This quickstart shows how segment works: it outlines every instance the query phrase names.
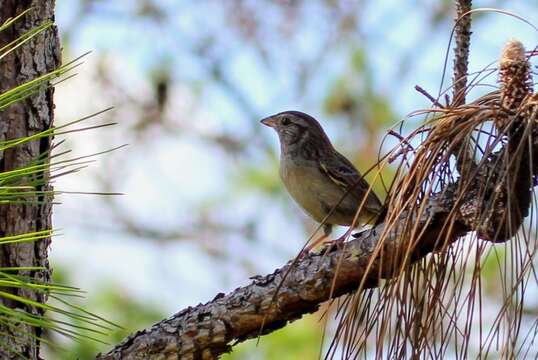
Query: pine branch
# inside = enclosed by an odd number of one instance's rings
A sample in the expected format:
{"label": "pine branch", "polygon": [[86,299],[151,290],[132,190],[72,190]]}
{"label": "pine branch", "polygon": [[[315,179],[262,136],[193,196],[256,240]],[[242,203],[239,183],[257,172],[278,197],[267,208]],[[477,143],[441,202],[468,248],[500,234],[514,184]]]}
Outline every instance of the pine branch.
{"label": "pine branch", "polygon": [[[496,242],[507,241],[517,233],[529,211],[531,203],[531,192],[538,174],[538,143],[538,94],[533,94],[529,66],[523,46],[518,41],[510,41],[501,56],[501,90],[488,95],[469,105],[454,108],[452,113],[433,127],[423,146],[426,154],[435,153],[434,149],[440,145],[454,144],[452,133],[456,124],[475,124],[466,130],[471,131],[482,123],[493,120],[498,128],[497,140],[504,140],[500,151],[485,154],[477,166],[465,169],[458,180],[445,185],[441,191],[421,200],[412,201],[410,207],[390,208],[385,222],[357,235],[341,249],[327,249],[323,254],[310,254],[295,262],[290,262],[268,275],[254,277],[252,282],[225,295],[221,293],[209,302],[185,309],[147,329],[132,334],[106,354],[98,354],[97,359],[214,359],[225,352],[229,352],[236,343],[275,331],[305,314],[316,312],[322,303],[345,294],[379,286],[430,253],[446,251],[447,246],[471,232],[475,232],[481,240]],[[418,157],[413,165],[424,166],[427,158]],[[405,186],[395,190],[400,197],[406,194]],[[410,189],[422,187],[419,179]],[[415,183],[411,172],[410,184]]]}
{"label": "pine branch", "polygon": [[[145,330],[132,334],[108,353],[97,355],[97,359],[148,359],[158,355],[162,358],[179,359],[212,359],[227,351],[238,342],[272,332],[299,318],[304,314],[315,312],[323,302],[357,290],[362,285],[361,289],[376,287],[383,283],[378,279],[389,279],[414,262],[435,251],[444,251],[448,245],[472,231],[476,231],[483,240],[505,241],[511,238],[520,227],[530,205],[530,168],[534,177],[538,174],[537,158],[520,155],[523,148],[525,153],[538,151],[538,128],[534,126],[538,104],[538,96],[528,100],[526,130],[512,135],[517,142],[526,146],[510,146],[510,142],[482,163],[475,173],[445,187],[442,191],[429,198],[423,211],[413,221],[422,230],[419,238],[411,239],[399,232],[407,226],[393,226],[381,245],[379,241],[385,224],[381,224],[372,229],[361,233],[343,249],[331,249],[323,254],[309,254],[292,266],[290,262],[269,275],[255,277],[249,285],[238,288],[227,295],[219,294],[207,303],[187,308]],[[414,212],[405,212],[399,215],[399,223],[409,222],[409,217],[415,217]],[[488,180],[504,176],[512,186],[498,186],[498,182]],[[506,157],[521,160],[509,162],[509,171],[498,163]],[[525,133],[528,139],[520,142]],[[528,158],[533,159],[534,163],[530,164]],[[411,250],[408,244],[415,244]],[[446,219],[451,219],[448,225]]]}
{"label": "pine branch", "polygon": [[453,98],[452,105],[457,106],[465,103],[465,92],[467,88],[467,81],[468,63],[470,44],[471,30],[471,16],[470,12],[472,7],[472,0],[457,0],[456,3],[457,14],[455,24],[455,34],[456,46],[454,50],[453,86]]}
{"label": "pine branch", "polygon": [[[458,106],[465,103],[467,86],[467,79],[471,34],[471,18],[472,0],[457,0],[456,3],[455,36],[456,46],[454,50],[454,58],[453,77],[452,81],[453,85],[453,93],[452,106]],[[455,147],[454,153],[457,159],[457,167],[458,171],[463,172],[467,168],[476,166],[470,146],[467,141],[463,141],[459,146]]]}

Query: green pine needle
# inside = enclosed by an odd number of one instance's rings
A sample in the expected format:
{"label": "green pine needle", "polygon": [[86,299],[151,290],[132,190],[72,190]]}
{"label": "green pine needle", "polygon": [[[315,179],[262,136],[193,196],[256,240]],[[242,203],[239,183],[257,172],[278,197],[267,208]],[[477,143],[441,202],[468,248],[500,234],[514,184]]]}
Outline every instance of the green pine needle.
{"label": "green pine needle", "polygon": [[[43,267],[27,266],[17,267],[0,267],[0,298],[6,299],[26,305],[28,309],[38,309],[37,313],[11,308],[0,303],[0,324],[21,336],[31,338],[54,347],[57,345],[48,340],[25,331],[21,324],[55,332],[77,341],[87,339],[106,344],[100,337],[106,337],[111,330],[120,326],[98,315],[92,313],[66,299],[83,296],[83,291],[74,287],[40,281],[30,275],[35,272],[48,270]],[[93,154],[68,159],[64,158],[70,151],[50,153],[62,143],[63,139],[32,161],[19,168],[0,172],[0,206],[23,204],[50,204],[56,194],[85,194],[116,195],[118,193],[74,192],[42,190],[52,179],[80,171],[94,162],[95,157],[117,150],[125,145]],[[82,64],[81,60],[88,52],[53,71],[8,90],[0,94],[0,111],[33,95],[48,89],[76,75],[72,71]],[[115,125],[115,123],[95,124],[86,124],[87,121],[111,109],[111,107],[60,126],[53,127],[26,137],[0,141],[0,152],[30,142],[46,138],[65,136],[77,132],[83,132]],[[18,38],[0,48],[0,62],[6,56],[51,27],[53,22],[45,22],[23,34]],[[0,246],[37,241],[59,235],[58,230],[43,230],[0,237]],[[25,289],[35,294],[44,294],[50,299],[55,300],[58,305],[44,304],[30,298],[13,293],[10,289]],[[28,9],[15,17],[7,20],[0,26],[0,33],[14,24],[32,9]],[[0,336],[12,336],[12,335],[0,332]],[[8,344],[0,343],[5,349]],[[82,127],[73,127],[83,123]]]}

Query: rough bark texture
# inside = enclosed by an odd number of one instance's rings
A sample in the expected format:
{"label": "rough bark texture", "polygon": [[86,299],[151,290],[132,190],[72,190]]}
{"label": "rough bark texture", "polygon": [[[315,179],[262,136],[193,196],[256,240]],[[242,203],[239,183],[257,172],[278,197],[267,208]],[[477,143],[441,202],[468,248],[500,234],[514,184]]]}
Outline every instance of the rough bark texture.
{"label": "rough bark texture", "polygon": [[[452,81],[453,85],[453,97],[451,106],[455,107],[464,104],[466,100],[468,61],[470,48],[471,32],[471,14],[467,14],[472,8],[472,0],[456,0],[455,32],[454,36],[456,43],[454,50],[454,54],[453,77]],[[455,147],[454,152],[458,157],[457,168],[460,173],[464,172],[476,165],[473,158],[473,154],[467,142],[462,142],[460,145]]]}
{"label": "rough bark texture", "polygon": [[453,82],[454,86],[453,93],[453,105],[457,106],[465,103],[465,91],[467,88],[467,78],[468,60],[470,47],[471,27],[471,14],[467,14],[472,8],[472,0],[458,0],[456,3],[457,16],[455,26],[455,36],[456,46],[454,50],[454,75]]}
{"label": "rough bark texture", "polygon": [[[134,333],[106,354],[96,356],[99,359],[213,359],[232,348],[230,344],[273,331],[306,314],[316,311],[321,303],[335,297],[356,290],[364,278],[364,288],[377,286],[379,278],[391,278],[402,266],[406,266],[434,251],[442,249],[470,231],[476,231],[483,240],[506,241],[519,229],[530,205],[531,178],[536,176],[538,168],[537,157],[530,164],[526,152],[538,152],[538,128],[531,119],[527,124],[533,140],[530,149],[516,157],[517,148],[512,142],[520,143],[521,133],[508,143],[503,150],[493,155],[469,177],[465,177],[465,185],[459,182],[448,186],[440,193],[429,199],[425,211],[413,221],[422,232],[419,238],[411,239],[399,233],[405,226],[392,227],[389,236],[384,240],[381,252],[376,250],[385,223],[381,224],[348,243],[344,249],[333,249],[321,255],[310,254],[294,264],[284,280],[284,275],[289,271],[290,263],[268,275],[255,277],[249,285],[239,288],[226,295],[220,293],[210,302],[185,309],[145,330]],[[496,181],[489,180],[504,177],[512,186],[505,186]],[[407,261],[403,255],[411,243],[415,244]],[[398,223],[405,223],[412,214],[402,213]],[[520,161],[503,161],[505,155]]]}
{"label": "rough bark texture", "polygon": [[[57,68],[60,63],[60,46],[56,27],[47,30],[0,61],[0,88],[1,92],[35,78]],[[20,103],[15,104],[0,113],[0,141],[27,136],[51,128],[53,121],[53,88],[34,96]],[[0,0],[0,19],[1,23],[31,7],[34,8],[13,26],[0,34],[0,44],[4,45],[23,33],[41,24],[45,21],[54,19],[54,0]],[[0,205],[0,237],[47,229],[51,228],[51,205],[49,201],[45,204],[27,205]],[[51,276],[46,252],[51,239],[46,239],[33,243],[23,243],[0,247],[0,266],[42,266],[48,270],[42,271],[26,271],[20,273],[41,281],[48,281]],[[39,341],[23,334],[40,335],[40,329],[21,325],[14,329],[0,325],[0,341],[3,345],[0,349],[0,359],[8,359],[25,357],[31,359],[39,358]],[[0,171],[16,169],[35,159],[50,149],[50,139],[45,138],[39,141],[34,141],[0,153]],[[8,289],[16,294],[42,302],[46,301],[45,296],[22,289]],[[38,309],[26,306],[17,302],[0,299],[3,304],[13,308],[21,308],[31,313],[41,313]],[[45,178],[49,175],[43,174]]]}
{"label": "rough bark texture", "polygon": [[[315,312],[324,301],[356,290],[367,271],[368,263],[376,247],[383,224],[347,244],[345,250],[333,250],[324,254],[310,254],[294,265],[283,283],[283,277],[289,269],[290,263],[268,275],[255,277],[251,284],[237,289],[227,295],[219,294],[211,301],[205,304],[187,308],[148,329],[133,334],[108,353],[96,357],[101,359],[214,359],[224,352],[231,351],[230,343],[234,341],[238,342],[274,331],[299,318],[304,314]],[[382,271],[386,277],[390,277],[392,267],[387,264],[392,260],[386,260],[382,269],[378,260],[374,263],[364,284],[366,288],[377,286],[378,271]],[[417,259],[420,253],[427,253],[437,238],[439,225],[435,222],[428,227],[422,240],[424,247],[417,251]],[[399,235],[395,231],[387,241],[384,252],[389,255],[385,259],[392,259],[392,255],[399,251],[394,249],[405,244],[398,243]],[[428,213],[442,215],[447,206],[442,198],[433,199]],[[281,283],[278,293],[273,303],[273,295]],[[427,220],[425,216],[421,221],[426,226]],[[462,233],[463,229],[460,225],[457,232]],[[458,233],[454,233],[454,241]]]}

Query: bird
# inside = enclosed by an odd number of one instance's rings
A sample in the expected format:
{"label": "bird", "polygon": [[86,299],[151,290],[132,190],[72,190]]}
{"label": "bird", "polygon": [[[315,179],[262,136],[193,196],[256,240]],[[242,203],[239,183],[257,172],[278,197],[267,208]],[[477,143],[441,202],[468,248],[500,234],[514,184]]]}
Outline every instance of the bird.
{"label": "bird", "polygon": [[[383,210],[383,205],[368,183],[348,159],[336,150],[321,126],[317,120],[304,112],[296,111],[285,111],[262,119],[261,123],[274,129],[278,135],[280,144],[280,177],[290,195],[301,208],[314,220],[323,226],[324,235],[305,248],[306,254],[331,234],[333,225],[356,226],[373,223]],[[354,227],[350,227],[343,236],[333,242],[341,242],[348,237]],[[354,224],[355,216],[360,207],[360,212]]]}

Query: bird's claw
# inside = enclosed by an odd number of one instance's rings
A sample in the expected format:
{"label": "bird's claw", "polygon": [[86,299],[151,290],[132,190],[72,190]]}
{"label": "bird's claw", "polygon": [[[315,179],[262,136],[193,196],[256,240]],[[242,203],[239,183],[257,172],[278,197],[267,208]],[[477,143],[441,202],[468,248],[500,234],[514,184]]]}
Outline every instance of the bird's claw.
{"label": "bird's claw", "polygon": [[345,239],[343,238],[337,238],[339,239],[324,241],[322,245],[322,251],[323,253],[328,252],[334,250],[342,250],[344,247]]}

